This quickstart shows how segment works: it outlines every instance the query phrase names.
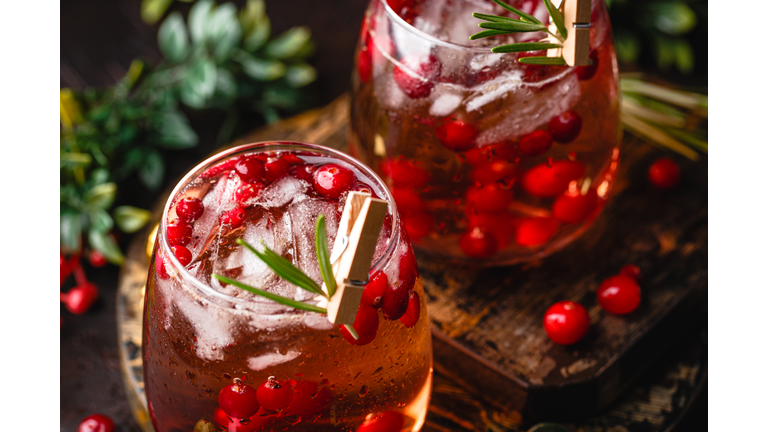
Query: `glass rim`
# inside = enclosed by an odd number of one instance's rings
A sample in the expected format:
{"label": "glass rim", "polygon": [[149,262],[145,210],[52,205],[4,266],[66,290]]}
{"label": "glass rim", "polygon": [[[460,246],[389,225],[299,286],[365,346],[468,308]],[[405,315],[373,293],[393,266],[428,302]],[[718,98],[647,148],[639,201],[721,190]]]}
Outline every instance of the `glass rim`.
{"label": "glass rim", "polygon": [[170,262],[183,281],[191,281],[195,288],[204,293],[219,299],[242,305],[255,304],[279,304],[271,300],[259,298],[251,299],[236,297],[223,293],[203,282],[189,272],[186,267],[181,265],[176,256],[172,252],[167,237],[168,212],[177,195],[193,180],[208,168],[222,162],[233,155],[246,150],[274,151],[290,149],[297,150],[306,150],[331,156],[353,166],[377,184],[384,194],[384,198],[391,207],[392,227],[389,243],[381,256],[373,265],[371,269],[375,271],[382,270],[397,250],[400,231],[400,220],[394,199],[384,181],[369,167],[351,156],[332,148],[320,145],[295,141],[288,141],[276,140],[274,141],[262,141],[239,145],[216,153],[198,164],[180,179],[169,196],[163,209],[159,235],[160,243],[157,248],[162,248],[165,262]]}

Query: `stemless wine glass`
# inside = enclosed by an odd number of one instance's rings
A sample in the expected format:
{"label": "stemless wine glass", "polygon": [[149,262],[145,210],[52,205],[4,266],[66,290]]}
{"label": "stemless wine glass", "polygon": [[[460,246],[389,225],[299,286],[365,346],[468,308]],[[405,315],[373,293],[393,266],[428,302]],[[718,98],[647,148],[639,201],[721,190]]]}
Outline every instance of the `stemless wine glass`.
{"label": "stemless wine glass", "polygon": [[[347,155],[317,145],[287,142],[249,144],[224,151],[200,164],[180,181],[166,203],[149,270],[143,326],[145,387],[151,419],[157,432],[204,430],[246,431],[263,430],[353,430],[364,422],[386,421],[408,431],[419,431],[424,421],[431,390],[432,370],[431,342],[423,291],[414,258],[388,189],[372,171]],[[264,244],[294,264],[317,283],[322,284],[315,248],[315,221],[320,214],[325,215],[329,246],[333,242],[348,190],[366,191],[391,203],[372,262],[369,281],[354,326],[360,338],[329,322],[325,315],[287,307],[211,277],[212,272],[279,295],[315,305],[316,297],[278,277],[265,263],[234,241],[240,238],[253,245]],[[316,172],[331,172],[334,182],[318,183]]]}
{"label": "stemless wine glass", "polygon": [[[415,249],[439,259],[483,265],[505,265],[545,256],[573,241],[588,228],[605,205],[618,165],[618,144],[620,140],[618,73],[607,10],[602,0],[592,0],[590,65],[578,67],[519,64],[519,57],[546,55],[542,52],[492,53],[491,46],[540,40],[544,33],[522,33],[469,41],[469,36],[480,31],[472,12],[520,18],[490,1],[408,0],[371,0],[364,19],[356,56],[351,107],[350,153],[376,169],[390,188]],[[511,0],[507,3],[547,23],[550,19],[543,1]]]}

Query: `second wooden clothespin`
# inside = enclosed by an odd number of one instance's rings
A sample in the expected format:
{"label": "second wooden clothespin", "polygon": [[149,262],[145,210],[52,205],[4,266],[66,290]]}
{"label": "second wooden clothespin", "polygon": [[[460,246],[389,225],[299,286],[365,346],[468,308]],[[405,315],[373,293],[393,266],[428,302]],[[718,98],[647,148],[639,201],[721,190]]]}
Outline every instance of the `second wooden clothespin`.
{"label": "second wooden clothespin", "polygon": [[[562,48],[555,48],[547,50],[547,57],[563,57],[567,65],[572,66],[584,66],[589,65],[591,4],[591,0],[563,0],[559,9],[562,13],[563,17],[563,24],[568,36],[560,34],[565,40],[562,44]],[[554,33],[558,31],[556,25],[552,23],[549,28]],[[548,40],[556,43],[560,43],[551,36]]]}
{"label": "second wooden clothespin", "polygon": [[340,221],[337,235],[331,255],[333,261],[332,266],[337,286],[336,291],[329,301],[327,308],[329,321],[338,324],[353,324],[359,307],[364,287],[368,279],[368,275],[382,225],[388,209],[388,204],[384,200],[373,198],[369,194],[360,192],[350,192],[348,196]]}

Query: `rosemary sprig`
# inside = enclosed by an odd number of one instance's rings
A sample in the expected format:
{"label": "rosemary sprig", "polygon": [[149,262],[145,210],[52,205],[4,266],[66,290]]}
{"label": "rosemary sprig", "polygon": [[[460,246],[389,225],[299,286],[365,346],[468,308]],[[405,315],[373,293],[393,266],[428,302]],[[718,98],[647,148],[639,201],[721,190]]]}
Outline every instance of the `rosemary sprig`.
{"label": "rosemary sprig", "polygon": [[325,283],[329,297],[333,297],[336,291],[336,282],[333,274],[332,265],[326,242],[325,219],[324,215],[320,214],[318,217],[316,224],[316,250],[322,277]]}
{"label": "rosemary sprig", "polygon": [[311,293],[329,298],[329,296],[319,287],[317,283],[287,260],[267,247],[263,241],[264,252],[259,251],[241,238],[236,241],[237,243],[247,248],[270,267],[275,273],[283,279]]}
{"label": "rosemary sprig", "polygon": [[212,276],[222,282],[233,285],[237,287],[277,302],[294,308],[311,312],[315,312],[323,314],[327,314],[327,310],[323,308],[275,294],[245,284],[218,274],[213,274]]}

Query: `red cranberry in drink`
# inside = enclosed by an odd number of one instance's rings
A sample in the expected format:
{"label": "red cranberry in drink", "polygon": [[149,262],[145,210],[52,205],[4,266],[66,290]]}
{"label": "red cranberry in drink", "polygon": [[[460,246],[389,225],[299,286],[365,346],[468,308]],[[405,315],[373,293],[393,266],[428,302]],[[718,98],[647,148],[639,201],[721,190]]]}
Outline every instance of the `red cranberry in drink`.
{"label": "red cranberry in drink", "polygon": [[162,253],[159,250],[156,255],[155,262],[155,269],[157,274],[160,279],[168,279],[169,275],[165,266],[164,257]]}
{"label": "red cranberry in drink", "polygon": [[494,236],[482,228],[476,226],[467,230],[462,236],[460,240],[460,246],[462,250],[467,256],[480,259],[489,257],[496,253],[498,249],[498,244]]}
{"label": "red cranberry in drink", "polygon": [[562,345],[571,345],[581,340],[587,333],[589,326],[589,315],[584,307],[577,303],[570,301],[561,301],[551,306],[545,313],[543,321],[544,329],[551,340]]}
{"label": "red cranberry in drink", "polygon": [[234,166],[234,169],[243,181],[251,183],[261,181],[264,177],[265,171],[263,162],[255,157],[244,157],[237,162]]}
{"label": "red cranberry in drink", "polygon": [[400,432],[404,425],[404,418],[402,414],[394,411],[387,411],[374,416],[364,421],[358,428],[356,432]]}
{"label": "red cranberry in drink", "polygon": [[93,249],[89,253],[88,257],[90,264],[94,267],[98,268],[104,266],[107,262],[107,258],[97,250]]}
{"label": "red cranberry in drink", "polygon": [[668,189],[674,186],[679,182],[680,176],[680,170],[678,165],[673,161],[671,159],[662,157],[658,159],[649,167],[648,174],[648,178],[653,185],[660,189]]}
{"label": "red cranberry in drink", "polygon": [[408,187],[416,189],[422,188],[429,180],[429,173],[415,163],[401,156],[397,158],[385,159],[381,164],[381,170],[384,177],[391,182],[391,185],[397,187]]}
{"label": "red cranberry in drink", "polygon": [[81,314],[87,311],[98,298],[98,290],[95,285],[89,282],[86,282],[73,288],[67,293],[61,297],[64,302],[66,308],[73,314]]}
{"label": "red cranberry in drink", "polygon": [[411,248],[407,248],[405,252],[401,256],[399,262],[399,279],[406,288],[409,291],[413,289],[418,275],[416,259]]}
{"label": "red cranberry in drink", "polygon": [[288,173],[290,165],[287,161],[282,158],[276,158],[268,160],[264,165],[265,177],[267,182],[272,182],[277,179]]}
{"label": "red cranberry in drink", "polygon": [[115,429],[115,424],[110,418],[105,415],[96,413],[98,414],[93,414],[83,419],[78,426],[77,432],[113,432]]}
{"label": "red cranberry in drink", "polygon": [[549,123],[549,131],[556,142],[565,144],[571,142],[577,137],[581,130],[582,124],[582,120],[580,115],[574,111],[566,111],[552,118]]}
{"label": "red cranberry in drink", "polygon": [[412,189],[402,188],[392,188],[391,191],[397,207],[400,214],[404,216],[415,214],[424,210],[424,203],[418,193]]}
{"label": "red cranberry in drink", "polygon": [[443,119],[443,124],[435,129],[435,134],[444,146],[454,151],[461,151],[466,150],[474,146],[474,139],[478,132],[477,128],[472,124],[460,119],[451,118]]}
{"label": "red cranberry in drink", "polygon": [[234,229],[239,228],[244,223],[246,216],[245,210],[240,207],[236,207],[221,215],[220,222],[223,225],[228,225]]}
{"label": "red cranberry in drink", "polygon": [[166,233],[169,245],[177,245],[186,246],[191,240],[191,236],[193,231],[193,227],[189,222],[179,219],[174,219],[168,223]]}
{"label": "red cranberry in drink", "polygon": [[578,191],[573,192],[567,191],[553,202],[552,213],[554,218],[563,223],[575,223],[583,221],[592,211],[595,207],[597,203],[597,193],[592,189],[582,196]]}
{"label": "red cranberry in drink", "polygon": [[366,83],[370,81],[372,77],[372,63],[373,63],[371,50],[369,50],[370,42],[370,36],[366,31],[364,41],[358,55],[357,66],[358,77],[362,83]]}
{"label": "red cranberry in drink", "polygon": [[220,408],[228,415],[240,419],[251,417],[259,411],[259,403],[257,399],[257,391],[248,385],[236,380],[236,382],[221,389],[218,396],[218,401]]}
{"label": "red cranberry in drink", "polygon": [[642,278],[642,272],[638,265],[628,264],[623,266],[620,270],[619,274],[630,277],[639,282]]}
{"label": "red cranberry in drink", "polygon": [[552,135],[550,132],[543,130],[537,130],[524,136],[520,140],[520,151],[527,156],[534,156],[546,153],[552,147],[553,139]]}
{"label": "red cranberry in drink", "polygon": [[190,263],[192,259],[192,255],[188,248],[179,245],[171,246],[171,248],[174,255],[182,266],[186,267]]}
{"label": "red cranberry in drink", "polygon": [[234,195],[235,200],[238,204],[245,205],[250,199],[257,198],[259,194],[264,187],[264,183],[248,183],[244,182],[236,188]]}
{"label": "red cranberry in drink", "polygon": [[387,275],[382,271],[378,271],[371,276],[370,275],[369,281],[363,292],[361,300],[361,304],[367,305],[376,308],[381,307],[381,300],[389,284]]}
{"label": "red cranberry in drink", "polygon": [[640,289],[635,279],[631,277],[623,275],[618,275],[607,278],[598,288],[597,295],[598,302],[603,309],[612,314],[621,315],[629,313],[633,311],[638,307],[641,297]]}
{"label": "red cranberry in drink", "polygon": [[289,385],[285,382],[279,381],[273,377],[269,377],[257,390],[257,398],[259,403],[264,409],[273,411],[285,408],[289,405],[293,397],[293,391]]}
{"label": "red cranberry in drink", "polygon": [[426,58],[415,56],[408,56],[401,60],[401,65],[395,66],[393,75],[395,81],[401,90],[409,97],[413,99],[423,98],[429,95],[434,85],[433,81],[439,77],[441,73],[442,67],[439,61],[432,54]]}
{"label": "red cranberry in drink", "polygon": [[483,164],[478,164],[471,172],[472,181],[482,184],[486,184],[498,182],[509,185],[515,179],[518,166],[503,159],[497,159]]}
{"label": "red cranberry in drink", "polygon": [[562,160],[552,162],[551,167],[549,163],[543,163],[533,167],[524,173],[521,179],[522,188],[530,195],[543,198],[552,198],[557,196],[564,192],[568,187],[569,183],[580,178],[584,175],[585,169],[584,165],[578,161]]}
{"label": "red cranberry in drink", "polygon": [[413,213],[403,216],[403,222],[410,239],[415,242],[429,234],[433,230],[435,218],[431,211],[426,210],[419,212]]}
{"label": "red cranberry in drink", "polygon": [[178,201],[176,208],[176,213],[179,219],[192,223],[200,217],[201,217],[204,211],[204,205],[200,199],[194,197],[186,196]]}
{"label": "red cranberry in drink", "polygon": [[409,299],[409,288],[404,282],[398,282],[388,286],[382,298],[381,307],[384,317],[389,320],[396,320],[403,316],[407,308]]}
{"label": "red cranberry in drink", "polygon": [[366,345],[373,341],[379,326],[379,318],[376,309],[365,304],[361,304],[357,312],[353,327],[358,334],[359,338],[355,340],[351,333],[344,326],[340,326],[340,329],[343,336],[348,343],[358,346]]}
{"label": "red cranberry in drink", "polygon": [[314,173],[316,169],[315,165],[302,164],[298,164],[291,167],[290,172],[293,177],[307,182],[312,185],[314,181]]}
{"label": "red cranberry in drink", "polygon": [[588,80],[592,78],[595,74],[597,70],[599,64],[596,50],[592,50],[589,55],[590,65],[576,67],[575,70],[579,80]]}
{"label": "red cranberry in drink", "polygon": [[470,230],[477,226],[487,233],[490,233],[496,241],[498,251],[506,247],[510,238],[515,231],[516,227],[516,222],[509,214],[502,212],[494,213],[471,213],[467,215],[467,223]]}
{"label": "red cranberry in drink", "polygon": [[356,181],[354,173],[350,170],[336,164],[327,164],[318,168],[314,174],[314,186],[318,193],[329,198],[339,198],[341,194],[351,189],[354,185]]}
{"label": "red cranberry in drink", "polygon": [[526,247],[533,247],[541,245],[545,243],[554,235],[558,228],[558,223],[554,218],[540,217],[534,217],[532,218],[526,218],[521,220],[518,225],[515,238],[517,244]]}
{"label": "red cranberry in drink", "polygon": [[401,322],[405,327],[410,328],[414,327],[418,321],[420,317],[420,302],[419,297],[417,293],[412,290],[409,295],[409,301],[408,306],[404,315],[400,319]]}
{"label": "red cranberry in drink", "polygon": [[284,409],[281,414],[281,418],[289,416],[298,416],[308,419],[315,415],[326,411],[333,399],[333,393],[325,386],[320,387],[316,382],[305,380],[299,380],[293,387],[294,394],[291,402],[288,408]]}
{"label": "red cranberry in drink", "polygon": [[286,162],[291,166],[299,164],[304,164],[302,163],[306,162],[297,155],[292,153],[286,153],[288,154],[283,154],[279,157]]}
{"label": "red cranberry in drink", "polygon": [[493,212],[505,210],[512,200],[512,191],[504,188],[495,183],[469,187],[466,192],[466,204],[469,209],[479,212]]}
{"label": "red cranberry in drink", "polygon": [[263,427],[268,425],[275,421],[275,417],[258,414],[242,423],[241,419],[227,415],[221,408],[215,408],[213,415],[214,422],[228,432],[254,432],[259,430]]}

